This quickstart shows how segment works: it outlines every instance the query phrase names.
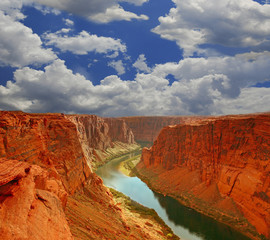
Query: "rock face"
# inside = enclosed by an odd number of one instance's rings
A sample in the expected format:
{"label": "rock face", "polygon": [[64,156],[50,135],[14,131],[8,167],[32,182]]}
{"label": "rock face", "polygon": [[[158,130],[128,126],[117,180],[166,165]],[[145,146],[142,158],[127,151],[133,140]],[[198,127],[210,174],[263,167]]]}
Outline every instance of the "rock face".
{"label": "rock face", "polygon": [[135,143],[133,132],[129,126],[128,128],[128,126],[124,120],[115,118],[105,118],[105,122],[108,124],[109,128],[109,136],[111,137],[112,141],[118,141],[126,143],[133,144]]}
{"label": "rock face", "polygon": [[86,157],[88,165],[90,169],[100,161],[102,156],[98,155],[98,151],[104,152],[105,150],[114,146],[114,141],[119,141],[123,143],[131,144],[135,143],[133,134],[129,127],[125,123],[124,121],[116,119],[104,119],[100,117],[93,115],[66,115],[65,118],[74,123],[77,129],[77,134],[85,157]]}
{"label": "rock face", "polygon": [[[146,228],[137,224],[141,222],[138,215],[130,216],[125,208],[117,204],[109,190],[103,185],[102,181],[92,170],[94,165],[110,150],[111,157],[124,147],[124,150],[134,143],[133,133],[123,120],[111,120],[89,115],[39,114],[29,114],[21,112],[13,112],[1,111],[0,116],[0,232],[1,240],[44,240],[51,239],[55,240],[84,239],[164,239],[164,235],[158,234],[153,227]],[[150,237],[150,233],[158,237]]]}
{"label": "rock face", "polygon": [[0,112],[0,157],[8,159],[12,159],[38,165],[46,169],[52,177],[62,182],[66,191],[71,194],[85,182],[91,172],[86,163],[82,148],[77,136],[77,130],[75,125],[60,114],[28,114],[20,112]]}
{"label": "rock face", "polygon": [[[2,240],[13,239],[37,240],[58,239],[73,239],[64,213],[62,207],[58,194],[60,198],[64,195],[66,201],[67,193],[61,188],[59,192],[59,186],[57,180],[50,178],[48,172],[36,165],[30,165],[24,162],[13,160],[2,159],[0,161],[0,235]],[[65,200],[62,204],[66,204]]]}
{"label": "rock face", "polygon": [[259,114],[255,115],[247,115],[220,117],[196,120],[189,123],[166,127],[161,132],[151,149],[144,149],[141,160],[137,168],[142,177],[154,188],[162,193],[171,195],[188,205],[223,222],[229,222],[243,231],[249,227],[249,235],[256,235],[243,219],[247,219],[250,224],[255,227],[258,233],[270,238],[270,118],[270,114]]}
{"label": "rock face", "polygon": [[191,118],[189,117],[184,117],[176,116],[166,117],[160,116],[162,117],[128,117],[118,118],[124,120],[126,123],[131,129],[134,135],[134,137],[136,141],[149,142],[153,142],[156,138],[163,127],[170,125],[180,124],[181,123],[186,121]]}

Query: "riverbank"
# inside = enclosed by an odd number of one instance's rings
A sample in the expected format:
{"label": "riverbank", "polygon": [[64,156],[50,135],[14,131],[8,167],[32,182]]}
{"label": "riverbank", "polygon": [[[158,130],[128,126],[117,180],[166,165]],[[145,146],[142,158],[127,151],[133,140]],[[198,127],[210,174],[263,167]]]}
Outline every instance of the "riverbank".
{"label": "riverbank", "polygon": [[131,177],[137,176],[136,175],[133,170],[138,163],[139,163],[141,156],[141,154],[139,154],[127,160],[120,163],[119,170],[121,172],[125,175]]}
{"label": "riverbank", "polygon": [[93,169],[95,171],[100,167],[112,160],[120,157],[127,154],[130,154],[137,151],[141,150],[141,145],[137,144],[138,143],[130,144],[119,142],[113,142],[113,147],[108,148],[104,151],[96,150],[94,152],[95,158],[96,158],[94,162],[95,162]]}
{"label": "riverbank", "polygon": [[172,231],[158,215],[154,209],[151,209],[144,206],[133,200],[122,193],[112,188],[110,188],[110,190],[114,197],[115,202],[116,202],[119,207],[119,205],[126,210],[123,214],[124,214],[126,218],[131,216],[135,219],[140,218],[141,220],[136,226],[139,228],[146,228],[151,229],[156,236],[157,237],[152,239],[158,239],[161,235],[164,239],[177,240],[181,239],[172,232]]}
{"label": "riverbank", "polygon": [[[173,232],[164,222],[153,209],[144,206],[133,200],[127,196],[120,192],[112,188],[108,188],[113,199],[112,207],[109,207],[109,209],[113,208],[119,211],[122,217],[127,224],[125,228],[131,231],[131,226],[136,226],[136,231],[141,231],[145,234],[143,239],[172,240],[179,240],[180,238],[173,233]],[[130,169],[134,167],[140,159],[141,151],[140,146],[133,145],[130,149],[132,150],[123,154],[119,154],[119,151],[114,151],[110,159],[108,158],[104,160],[102,166],[96,171],[98,175],[100,170],[107,167],[108,165],[112,165],[114,170],[118,170],[124,161],[123,162],[123,158],[128,158],[127,164],[128,164]],[[122,171],[124,169],[127,176],[130,172],[127,168],[122,167]],[[78,208],[69,215],[74,216],[78,211]],[[137,161],[135,165],[129,165],[131,164],[130,160]],[[141,239],[139,238],[134,238],[131,233],[128,239]],[[79,211],[78,218],[84,215]],[[72,205],[78,206],[80,204],[76,203]],[[103,212],[102,207],[98,212]],[[70,199],[70,202],[74,202],[74,199]],[[77,197],[81,199],[80,193]],[[116,220],[111,219],[112,223]],[[78,230],[78,227],[73,228]],[[103,183],[106,185],[106,182]],[[82,207],[78,207],[79,209]]]}
{"label": "riverbank", "polygon": [[[225,213],[220,212],[207,203],[203,202],[199,199],[196,199],[192,194],[179,196],[166,191],[165,190],[165,195],[177,200],[182,205],[193,209],[197,212],[213,219],[216,221],[227,225],[234,229],[240,233],[245,235],[247,239],[264,239],[259,236],[254,237],[255,233],[255,229],[247,222],[247,220],[238,216],[237,212],[235,212],[235,216],[231,216]],[[153,170],[153,174],[146,177],[146,173],[142,173],[137,170],[136,166],[140,161],[140,154],[133,157],[122,162],[119,167],[119,171],[120,171],[127,176],[137,177],[147,184],[148,187],[154,191],[163,195],[164,195],[164,191],[161,191],[157,184],[151,184],[158,178]]]}
{"label": "riverbank", "polygon": [[[181,204],[196,211],[197,212],[211,218],[220,223],[225,224],[238,232],[244,236],[248,239],[261,240],[265,240],[264,236],[258,235],[254,227],[250,225],[250,223],[244,218],[240,216],[236,210],[233,214],[229,212],[220,211],[216,208],[201,199],[196,198],[195,196],[187,192],[180,195],[175,192],[171,191],[171,187],[169,183],[164,184],[164,180],[162,183],[160,180],[160,176],[156,173],[154,168],[150,171],[142,168],[141,167],[139,171],[136,167],[131,171],[145,183],[146,183],[148,187],[154,191],[163,195],[168,196],[176,200]],[[173,175],[173,171],[170,173]],[[231,205],[230,210],[231,212]]]}
{"label": "riverbank", "polygon": [[[158,240],[179,240],[179,238],[173,234],[170,228],[166,226],[153,210],[142,206],[114,189],[109,189],[102,185],[102,182],[98,182],[84,187],[82,192],[78,192],[73,196],[68,197],[68,200],[65,212],[71,232],[75,240],[86,240],[90,239],[111,240],[124,240],[128,239],[139,240],[149,239]],[[99,191],[93,190],[93,185],[99,184],[101,190]],[[107,194],[103,194],[104,190]],[[94,197],[98,195],[98,198]]]}

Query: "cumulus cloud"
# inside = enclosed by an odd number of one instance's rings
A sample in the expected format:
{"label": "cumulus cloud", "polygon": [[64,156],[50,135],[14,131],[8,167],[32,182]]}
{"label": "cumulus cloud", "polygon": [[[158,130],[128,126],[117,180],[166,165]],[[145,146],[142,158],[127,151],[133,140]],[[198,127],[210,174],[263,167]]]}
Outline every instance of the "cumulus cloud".
{"label": "cumulus cloud", "polygon": [[258,88],[252,87],[250,88],[243,88],[238,98],[232,99],[219,99],[215,101],[215,109],[213,109],[212,113],[215,114],[237,114],[241,113],[243,114],[248,113],[265,112],[269,112],[270,108],[269,109],[269,104],[266,103],[270,101],[270,88]]}
{"label": "cumulus cloud", "polygon": [[[188,4],[178,0],[174,0],[177,6],[171,10],[169,15],[160,19],[161,23],[154,31],[166,31],[166,38],[179,41],[178,44],[184,48],[186,52],[201,51],[200,44],[207,43],[242,46],[259,46],[263,49],[262,53],[253,51],[231,57],[225,57],[191,58],[187,57],[179,62],[171,62],[156,65],[151,69],[147,64],[145,56],[141,54],[133,65],[139,71],[134,79],[126,81],[115,75],[105,77],[98,85],[94,86],[91,80],[80,74],[76,74],[66,67],[65,62],[57,58],[51,49],[45,49],[39,36],[33,33],[31,29],[25,26],[20,22],[25,16],[20,13],[21,4],[19,0],[9,1],[3,0],[0,4],[0,64],[21,68],[15,71],[13,81],[8,81],[6,85],[0,85],[0,109],[21,110],[32,112],[56,112],[97,114],[104,116],[137,115],[216,114],[242,113],[264,111],[269,111],[270,88],[258,88],[253,86],[257,83],[262,83],[270,80],[269,68],[270,64],[270,52],[262,48],[268,44],[264,31],[268,32],[268,25],[263,29],[243,25],[242,21],[249,16],[254,25],[259,17],[263,26],[268,20],[261,18],[262,14],[268,17],[268,13],[262,5],[245,0],[250,8],[239,12],[242,19],[237,18],[238,11],[232,11],[242,4],[242,0],[238,2],[230,1],[217,2],[217,10],[213,7],[211,2],[195,0]],[[107,37],[100,37],[84,31],[71,37],[71,29],[64,28],[55,33],[47,33],[43,35],[47,45],[52,45],[64,52],[69,51],[78,55],[84,55],[92,51],[104,54],[113,58],[122,53],[125,57],[126,47],[120,40]],[[93,5],[85,7],[94,10],[87,17],[97,16],[106,20],[95,20],[107,22],[117,19],[125,19],[123,15],[117,18],[117,14],[127,14],[115,1],[92,0]],[[59,9],[64,10],[76,3],[62,0],[58,1],[40,0],[46,4],[57,5]],[[120,60],[107,63],[120,75],[125,73],[124,63]],[[48,64],[43,70],[37,70],[28,64]],[[220,22],[214,13],[223,8],[219,6],[224,7]],[[218,28],[228,34],[228,41],[224,41]],[[144,4],[144,0],[125,1],[136,5]],[[176,80],[170,86],[168,76],[173,76]],[[225,16],[229,19],[225,28],[221,23],[226,20]],[[217,23],[216,27],[212,24],[208,25],[209,19]],[[109,9],[115,9],[114,13],[107,12],[107,19],[105,12]],[[233,23],[239,19],[237,31]],[[229,11],[221,4],[227,3]],[[128,12],[125,20],[131,20]],[[186,13],[179,8],[180,2]],[[86,2],[82,0],[75,4],[82,4]],[[193,19],[189,16],[194,12]],[[245,34],[251,38],[244,38]],[[212,15],[207,17],[209,11]],[[167,23],[167,29],[163,28]],[[231,25],[231,31],[227,25]]]}
{"label": "cumulus cloud", "polygon": [[68,36],[69,29],[63,29],[55,33],[47,33],[43,35],[43,36],[46,41],[46,45],[53,45],[60,49],[60,50],[64,52],[69,51],[75,54],[81,55],[85,55],[89,52],[103,53],[104,54],[114,52],[112,53],[117,53],[115,56],[117,56],[118,52],[126,52],[126,45],[122,43],[120,39],[115,39],[108,37],[100,37],[94,34],[92,35],[85,31],[80,32],[77,36]]}
{"label": "cumulus cloud", "polygon": [[2,0],[0,3],[0,11],[2,11],[6,14],[10,16],[12,19],[16,20],[23,19],[25,18],[24,14],[20,12],[21,7],[22,9],[22,5],[23,5],[21,0],[12,0],[14,1],[7,0]]}
{"label": "cumulus cloud", "polygon": [[[52,8],[44,6],[39,4],[36,4],[34,5],[35,9],[39,10],[43,15],[51,14],[58,15],[61,13],[59,10]],[[24,0],[25,2],[27,1],[25,0]]]}
{"label": "cumulus cloud", "polygon": [[101,23],[108,23],[112,21],[121,21],[119,20],[131,21],[132,19],[143,20],[148,20],[149,18],[148,16],[141,14],[143,15],[137,15],[134,13],[127,11],[125,11],[120,5],[116,5],[106,9],[105,13],[100,13],[94,14],[88,17],[90,20]]}
{"label": "cumulus cloud", "polygon": [[153,29],[152,31],[158,34],[163,38],[174,41],[184,50],[185,56],[191,56],[196,52],[200,54],[204,52],[200,46],[204,44],[216,44],[231,47],[256,47],[262,49],[269,50],[270,46],[269,33],[270,35],[270,5],[262,5],[252,0],[220,0],[216,1],[198,0],[189,1],[179,0],[173,0],[175,7],[171,9],[168,15],[159,18],[160,25]]}
{"label": "cumulus cloud", "polygon": [[20,22],[15,19],[21,15],[15,14],[16,18],[12,13],[11,16],[7,15],[2,11],[0,11],[0,65],[9,65],[13,67],[20,67],[28,65],[33,64],[37,65],[47,63],[55,59],[56,56],[51,49],[46,49],[42,47],[42,42],[39,36],[33,33],[31,29],[25,26]]}
{"label": "cumulus cloud", "polygon": [[123,63],[122,60],[117,60],[119,61],[112,61],[108,63],[108,67],[109,66],[115,69],[116,70],[118,75],[123,75],[125,72],[125,68]]}
{"label": "cumulus cloud", "polygon": [[71,27],[75,24],[74,23],[71,19],[63,19],[64,23],[65,21],[66,26]]}
{"label": "cumulus cloud", "polygon": [[89,0],[79,0],[75,1],[71,0],[56,0],[58,1],[50,0],[24,0],[24,1],[37,3],[43,5],[53,8],[72,13],[77,15],[82,16],[92,21],[103,23],[107,23],[113,21],[125,20],[129,21],[132,19],[136,19],[147,20],[148,18],[147,16],[143,15],[138,16],[137,14],[124,10],[117,2],[128,2],[133,4],[139,6],[148,1],[149,0]]}
{"label": "cumulus cloud", "polygon": [[73,74],[71,70],[68,70],[64,64],[64,62],[58,59],[53,62],[52,64],[47,66],[44,71],[40,71],[27,67],[17,70],[14,74],[15,83],[8,82],[6,87],[0,86],[1,106],[2,108],[6,106],[10,109],[16,109],[20,105],[19,109],[26,110],[31,110],[34,112],[38,112],[42,111],[47,112],[52,110],[57,112],[66,111],[71,111],[71,107],[78,107],[74,102],[74,98],[91,94],[91,89],[92,85],[90,81],[87,81],[81,74]]}
{"label": "cumulus cloud", "polygon": [[[0,86],[0,109],[18,109],[33,112],[40,112],[93,113],[104,116],[137,115],[218,114],[241,113],[264,111],[269,111],[270,88],[257,88],[253,86],[257,83],[270,80],[269,66],[270,62],[270,56],[266,54],[257,56],[252,61],[242,54],[236,57],[194,58],[187,58],[177,63],[169,63],[156,65],[150,73],[138,73],[134,80],[126,81],[114,75],[104,78],[99,85],[94,86],[90,80],[79,74],[75,74],[67,68],[62,60],[56,60],[42,71],[35,70],[28,67],[17,70],[14,75],[14,82],[9,81],[6,86]],[[170,74],[174,76],[176,80],[171,86],[167,78]]]}
{"label": "cumulus cloud", "polygon": [[145,73],[149,73],[151,72],[151,68],[149,68],[146,62],[146,59],[144,54],[140,54],[138,58],[133,65],[133,68],[134,66],[137,70],[138,71],[144,72]]}

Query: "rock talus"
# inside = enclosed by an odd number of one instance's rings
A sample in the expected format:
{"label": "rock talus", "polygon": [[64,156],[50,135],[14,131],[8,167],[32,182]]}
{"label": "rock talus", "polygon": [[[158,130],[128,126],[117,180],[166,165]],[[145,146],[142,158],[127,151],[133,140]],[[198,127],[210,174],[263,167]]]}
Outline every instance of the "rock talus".
{"label": "rock talus", "polygon": [[[182,202],[189,202],[188,205],[208,215],[213,215],[216,219],[228,223],[228,219],[239,223],[234,225],[243,232],[250,224],[256,228],[256,232],[270,238],[270,122],[270,113],[262,114],[216,117],[200,119],[175,126],[170,126],[163,128],[153,146],[149,149],[143,149],[142,157],[137,169],[141,175],[152,187],[161,192],[183,200]],[[256,235],[251,228],[249,235]],[[240,219],[246,219],[248,223],[243,220]]]}

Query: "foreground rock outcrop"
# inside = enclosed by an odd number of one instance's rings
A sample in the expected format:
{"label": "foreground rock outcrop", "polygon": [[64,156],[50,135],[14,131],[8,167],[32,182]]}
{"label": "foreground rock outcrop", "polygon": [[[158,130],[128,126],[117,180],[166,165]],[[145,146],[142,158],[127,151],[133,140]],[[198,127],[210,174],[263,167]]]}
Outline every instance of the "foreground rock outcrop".
{"label": "foreground rock outcrop", "polygon": [[270,239],[270,132],[270,114],[258,114],[254,115],[246,115],[219,117],[214,117],[206,119],[200,119],[183,124],[165,127],[161,132],[151,149],[143,149],[141,161],[137,166],[137,170],[141,177],[154,189],[166,195],[172,196],[187,205],[222,222],[232,225],[250,236],[258,238],[259,233]]}
{"label": "foreground rock outcrop", "polygon": [[13,112],[1,111],[0,116],[0,235],[2,240],[28,239],[32,240],[85,239],[163,239],[167,237],[161,232],[157,233],[157,229],[162,229],[158,222],[154,222],[155,227],[149,228],[141,226],[143,222],[138,215],[128,215],[126,207],[118,204],[109,190],[103,185],[102,181],[93,171],[99,164],[114,156],[138,147],[134,142],[133,133],[122,120],[106,120],[96,116],[86,115],[40,114],[29,114],[21,112]]}
{"label": "foreground rock outcrop", "polygon": [[[63,188],[60,189],[57,180],[50,178],[47,171],[36,165],[31,165],[24,162],[13,160],[2,159],[0,161],[0,235],[2,240],[15,239],[35,240],[38,239],[44,240],[51,239],[73,239],[62,206],[66,204],[66,200],[67,195]],[[64,196],[64,202],[61,203],[60,198]],[[60,196],[56,195],[60,192]]]}

